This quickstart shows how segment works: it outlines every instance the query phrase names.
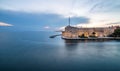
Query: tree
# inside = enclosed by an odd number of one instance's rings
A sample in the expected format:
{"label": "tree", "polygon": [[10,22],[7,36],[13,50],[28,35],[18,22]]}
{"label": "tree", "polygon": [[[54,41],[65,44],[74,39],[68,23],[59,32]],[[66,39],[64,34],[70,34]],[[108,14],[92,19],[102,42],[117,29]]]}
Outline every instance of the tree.
{"label": "tree", "polygon": [[95,38],[95,34],[97,33],[93,32],[92,34]]}
{"label": "tree", "polygon": [[96,33],[94,32],[91,33],[93,34],[88,37],[96,37]]}
{"label": "tree", "polygon": [[80,36],[77,37],[84,38],[89,38],[84,35],[86,34],[83,34]]}
{"label": "tree", "polygon": [[111,34],[115,37],[120,37],[120,28],[116,28],[118,29],[115,29],[113,34]]}

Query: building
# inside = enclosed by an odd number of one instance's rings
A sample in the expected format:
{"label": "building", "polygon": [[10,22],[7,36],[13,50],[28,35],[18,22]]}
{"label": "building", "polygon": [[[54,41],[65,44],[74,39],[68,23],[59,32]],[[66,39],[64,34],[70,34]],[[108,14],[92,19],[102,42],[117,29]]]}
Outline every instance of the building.
{"label": "building", "polygon": [[84,35],[86,37],[106,37],[111,34],[113,33],[116,28],[116,26],[106,27],[90,28],[79,28],[68,25],[68,26],[65,27],[65,31],[62,32],[62,37],[71,38],[79,38],[79,37]]}

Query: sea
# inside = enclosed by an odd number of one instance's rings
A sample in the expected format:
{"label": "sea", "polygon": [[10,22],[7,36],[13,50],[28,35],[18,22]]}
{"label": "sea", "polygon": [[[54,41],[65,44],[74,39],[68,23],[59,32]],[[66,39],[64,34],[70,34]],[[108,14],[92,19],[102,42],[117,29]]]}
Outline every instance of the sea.
{"label": "sea", "polygon": [[54,38],[48,38],[53,35],[60,34],[60,32],[46,31],[18,31],[11,32],[3,31],[1,32],[0,33],[0,71],[120,71],[120,41],[118,40],[100,41],[90,41],[84,40],[86,41],[69,40],[65,40],[60,37],[62,36],[58,36]]}

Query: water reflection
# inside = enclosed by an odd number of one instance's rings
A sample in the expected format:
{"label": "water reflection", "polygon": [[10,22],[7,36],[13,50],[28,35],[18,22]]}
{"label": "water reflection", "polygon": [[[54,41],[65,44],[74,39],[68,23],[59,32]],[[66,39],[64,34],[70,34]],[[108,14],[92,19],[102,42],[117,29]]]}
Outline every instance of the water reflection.
{"label": "water reflection", "polygon": [[[69,42],[69,44],[78,43],[86,43],[93,42],[91,43],[96,42],[105,42],[114,41],[112,40],[64,40],[64,42],[68,44]],[[120,41],[120,40],[116,40],[116,41]]]}
{"label": "water reflection", "polygon": [[79,41],[73,40],[64,40],[65,48],[70,51],[77,49],[77,47],[79,43]]}
{"label": "water reflection", "polygon": [[91,57],[89,58],[94,57],[99,57],[97,58],[102,57],[106,57],[107,56],[106,53],[110,53],[108,52],[112,51],[111,48],[114,49],[116,49],[114,48],[119,46],[116,46],[116,43],[113,44],[114,41],[108,41],[110,40],[105,41],[91,40],[93,41],[89,40],[64,40],[64,44],[65,48],[63,49],[65,49],[65,53],[73,53],[77,55],[83,55],[85,57]]}
{"label": "water reflection", "polygon": [[[102,43],[106,41],[91,40],[64,40],[64,44],[66,49],[71,51],[74,50],[79,49],[88,48],[89,45],[91,48],[97,46],[98,47],[104,47],[104,44],[100,44],[100,45],[96,43]],[[94,46],[93,46],[92,44],[92,47],[90,43],[94,43]]]}

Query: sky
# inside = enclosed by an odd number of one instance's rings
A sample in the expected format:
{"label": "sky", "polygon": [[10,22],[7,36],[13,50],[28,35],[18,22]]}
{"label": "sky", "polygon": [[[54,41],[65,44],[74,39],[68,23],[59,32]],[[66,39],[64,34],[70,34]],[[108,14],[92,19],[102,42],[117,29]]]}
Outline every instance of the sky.
{"label": "sky", "polygon": [[120,23],[120,14],[119,16],[120,10],[120,0],[0,0],[0,30],[11,30],[18,31],[16,30],[31,31],[39,31],[44,30],[48,31],[53,30],[57,30],[64,27],[68,25],[68,17],[71,17],[71,25],[73,26],[82,27],[80,26],[87,27],[102,27],[114,25],[119,25]]}

